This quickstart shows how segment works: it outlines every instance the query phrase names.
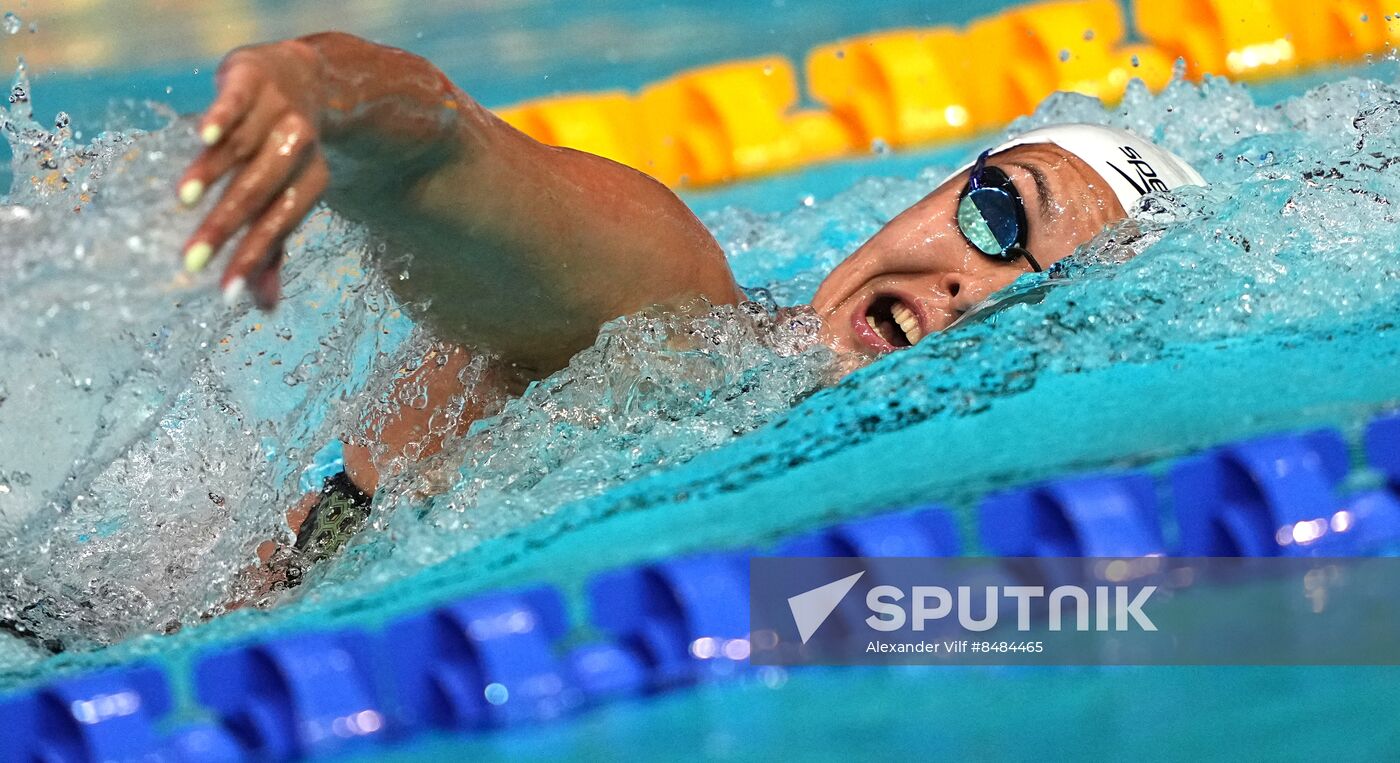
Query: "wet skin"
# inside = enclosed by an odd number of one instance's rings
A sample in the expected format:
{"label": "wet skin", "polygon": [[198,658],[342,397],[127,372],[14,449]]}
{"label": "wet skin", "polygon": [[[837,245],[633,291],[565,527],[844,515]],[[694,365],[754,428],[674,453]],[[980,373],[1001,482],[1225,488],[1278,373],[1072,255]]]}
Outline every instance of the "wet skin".
{"label": "wet skin", "polygon": [[[972,247],[957,228],[955,213],[969,173],[963,171],[893,219],[828,275],[814,297],[813,306],[821,317],[828,344],[839,350],[859,352],[872,357],[909,345],[908,336],[888,318],[893,305],[903,304],[918,321],[918,335],[926,336],[944,329],[969,309],[1033,269],[1023,257],[1009,262],[989,257]],[[1025,247],[1044,268],[1071,254],[1075,248],[1127,214],[1104,182],[1084,162],[1052,144],[1020,146],[991,156],[988,163],[1006,172],[1025,204],[1028,231]],[[877,328],[870,327],[867,317],[875,317]]]}
{"label": "wet skin", "polygon": [[[425,59],[341,34],[326,34],[237,50],[226,58],[217,75],[218,97],[198,123],[206,147],[182,176],[176,193],[191,206],[221,177],[232,180],[181,252],[186,270],[197,271],[216,259],[239,230],[248,232],[226,261],[220,284],[230,301],[249,295],[262,310],[277,305],[285,239],[320,200],[384,238],[393,251],[412,251],[408,279],[388,282],[438,336],[462,346],[487,347],[502,360],[490,383],[505,395],[564,366],[573,354],[591,344],[605,321],[654,305],[677,306],[699,297],[719,305],[743,299],[716,240],[670,190],[640,172],[586,153],[542,145],[505,124],[466,95]],[[891,314],[897,305],[917,321],[914,340],[945,328],[967,309],[1031,269],[1025,259],[1001,263],[974,250],[957,229],[954,214],[967,177],[964,171],[895,218],[830,274],[813,299],[829,345],[873,357],[911,343]],[[1085,163],[1054,146],[1020,146],[992,157],[1025,201],[1029,229],[1025,247],[1047,268],[1126,213],[1102,181]],[[470,352],[457,348],[441,363],[426,363],[411,382],[428,386],[430,406],[394,417],[376,433],[377,444],[346,446],[347,473],[362,490],[374,492],[388,459],[408,448],[436,450],[442,443],[425,429],[435,408],[463,391],[458,375]],[[467,405],[458,433],[483,410]]]}

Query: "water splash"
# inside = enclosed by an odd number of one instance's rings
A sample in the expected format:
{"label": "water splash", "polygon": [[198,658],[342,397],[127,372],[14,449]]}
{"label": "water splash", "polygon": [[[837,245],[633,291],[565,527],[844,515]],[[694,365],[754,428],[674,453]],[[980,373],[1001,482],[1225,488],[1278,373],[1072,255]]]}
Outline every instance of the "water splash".
{"label": "water splash", "polygon": [[[730,209],[706,217],[756,301],[745,306],[626,317],[607,326],[594,346],[433,457],[393,478],[376,501],[375,527],[298,589],[268,597],[280,616],[356,622],[452,592],[535,576],[573,582],[592,568],[676,550],[753,542],[822,520],[937,494],[956,503],[988,487],[1080,468],[1147,461],[1231,436],[1322,421],[1349,424],[1400,398],[1392,367],[1400,355],[1400,239],[1397,220],[1400,98],[1390,63],[1372,70],[1377,79],[1337,81],[1277,105],[1259,105],[1245,88],[1220,80],[1173,84],[1156,96],[1136,84],[1113,110],[1081,96],[1055,96],[1013,129],[1072,119],[1137,129],[1197,164],[1213,186],[1145,200],[1132,219],[1102,234],[1049,276],[1043,300],[1006,309],[994,322],[935,337],[830,385],[835,359],[817,344],[814,316],[799,309],[831,266],[946,175],[952,164],[932,166],[914,180],[869,179],[831,200],[768,216]],[[391,393],[413,401],[421,391],[401,384],[437,340],[411,323],[392,294],[379,248],[366,234],[322,212],[299,234],[290,255],[287,305],[271,318],[218,307],[210,283],[176,277],[175,253],[198,216],[178,208],[169,189],[197,145],[186,120],[146,132],[107,133],[87,145],[33,123],[27,102],[16,101],[0,124],[15,149],[15,184],[0,220],[0,277],[9,289],[0,314],[0,460],[0,573],[17,582],[2,614],[77,646],[192,625],[224,607],[262,540],[287,537],[283,511],[300,496],[302,472],[325,443],[376,423]],[[260,622],[236,614],[193,629],[209,638]]]}

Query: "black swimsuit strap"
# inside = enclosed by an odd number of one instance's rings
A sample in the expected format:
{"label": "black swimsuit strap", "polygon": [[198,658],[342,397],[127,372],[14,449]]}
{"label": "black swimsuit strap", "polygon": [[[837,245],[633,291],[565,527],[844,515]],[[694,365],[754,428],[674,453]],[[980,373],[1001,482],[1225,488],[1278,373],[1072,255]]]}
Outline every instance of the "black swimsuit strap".
{"label": "black swimsuit strap", "polygon": [[294,548],[301,553],[306,563],[316,563],[332,557],[364,527],[370,517],[372,497],[357,488],[343,471],[327,479],[323,487],[321,499],[310,511],[298,532]]}

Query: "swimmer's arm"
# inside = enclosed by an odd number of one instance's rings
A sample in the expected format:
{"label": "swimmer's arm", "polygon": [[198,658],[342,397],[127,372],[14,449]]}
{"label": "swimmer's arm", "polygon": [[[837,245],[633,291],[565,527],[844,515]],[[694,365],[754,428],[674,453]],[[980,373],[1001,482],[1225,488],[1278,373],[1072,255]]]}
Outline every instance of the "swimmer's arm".
{"label": "swimmer's arm", "polygon": [[262,304],[274,300],[281,243],[324,188],[326,200],[339,211],[369,226],[414,259],[391,284],[408,302],[426,305],[421,316],[452,341],[491,347],[531,376],[555,370],[593,340],[602,322],[653,304],[675,305],[700,296],[724,304],[742,298],[716,241],[672,191],[642,173],[591,154],[546,146],[513,129],[470,98],[425,59],[343,34],[324,34],[234,52],[220,70],[220,95],[200,124],[206,136],[211,127],[224,136],[185,175],[207,185],[238,162],[222,154],[250,156],[225,195],[190,241],[217,250],[241,227],[252,225],[224,275],[224,286],[247,284]]}

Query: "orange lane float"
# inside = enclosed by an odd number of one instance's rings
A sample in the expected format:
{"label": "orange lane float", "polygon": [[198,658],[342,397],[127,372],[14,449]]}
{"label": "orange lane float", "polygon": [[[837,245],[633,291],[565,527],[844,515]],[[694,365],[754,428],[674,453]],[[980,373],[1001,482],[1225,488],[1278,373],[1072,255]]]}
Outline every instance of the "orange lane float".
{"label": "orange lane float", "polygon": [[1243,80],[1294,73],[1299,65],[1299,58],[1290,34],[1278,9],[1279,5],[1292,0],[1138,0],[1133,5],[1135,22],[1139,32],[1174,58],[1185,58],[1190,76],[1197,77],[1204,73],[1216,73]]}
{"label": "orange lane float", "polygon": [[1171,59],[1149,45],[1124,46],[1125,26],[1121,9],[1115,0],[1089,0],[1080,2],[1047,2],[1022,7],[972,23],[965,34],[974,49],[994,46],[1007,53],[969,71],[972,92],[976,95],[976,110],[980,119],[996,126],[1031,112],[1047,96],[1056,91],[1078,92],[1112,103],[1120,99],[1131,77],[1141,78],[1153,89],[1161,88],[1171,77]]}
{"label": "orange lane float", "polygon": [[521,131],[542,142],[589,152],[638,168],[645,162],[646,156],[641,149],[641,134],[636,104],[628,93],[619,90],[600,93],[567,95],[541,99],[516,106],[497,110],[497,114]]}
{"label": "orange lane float", "polygon": [[[1170,80],[1173,63],[1179,56],[1188,62],[1187,77],[1215,73],[1246,80],[1293,73],[1303,67],[1358,60],[1400,44],[1400,6],[1387,12],[1385,0],[1340,0],[1328,4],[1283,0],[1133,0],[1133,21],[1144,42],[1128,41],[1122,8],[1116,0],[1054,0],[1017,7],[973,22],[964,30],[949,26],[878,32],[815,47],[803,60],[807,95],[820,108],[803,108],[795,67],[781,55],[722,63],[681,72],[632,94],[622,91],[564,95],[532,101],[498,111],[509,122],[538,140],[596,153],[640,169],[673,186],[706,186],[866,152],[880,143],[898,147],[924,146],[996,128],[1028,112],[1054,91],[1072,91],[1115,103],[1134,77],[1156,91]],[[980,50],[997,50],[996,56],[976,56]]]}
{"label": "orange lane float", "polygon": [[980,125],[973,122],[968,88],[964,79],[968,51],[961,35],[953,27],[927,30],[901,30],[854,38],[816,48],[806,58],[806,74],[809,92],[847,126],[859,146],[868,147],[878,140],[896,146],[918,145],[967,135]]}
{"label": "orange lane float", "polygon": [[775,56],[691,70],[643,89],[636,99],[646,128],[650,170],[660,179],[671,184],[706,185],[788,168],[849,152],[850,142],[841,126],[825,112],[793,113],[798,101],[797,77],[791,63],[785,58]]}

